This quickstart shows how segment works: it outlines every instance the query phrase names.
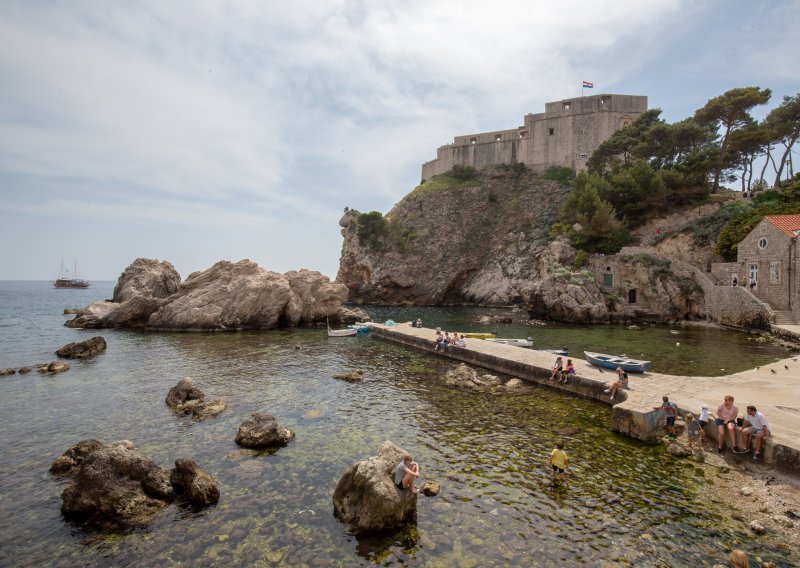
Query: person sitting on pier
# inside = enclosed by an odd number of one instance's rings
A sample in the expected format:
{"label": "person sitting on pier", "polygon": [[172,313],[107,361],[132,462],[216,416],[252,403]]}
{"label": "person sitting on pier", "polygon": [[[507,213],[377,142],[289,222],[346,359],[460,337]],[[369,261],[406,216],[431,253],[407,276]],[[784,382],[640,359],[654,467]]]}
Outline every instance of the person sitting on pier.
{"label": "person sitting on pier", "polygon": [[736,429],[741,430],[742,439],[745,452],[749,450],[750,439],[751,435],[755,435],[755,451],[752,459],[757,460],[761,454],[761,446],[764,441],[770,434],[768,421],[763,413],[759,412],[755,406],[749,405],[746,410],[746,416],[744,419],[744,426]]}
{"label": "person sitting on pier", "polygon": [[460,347],[465,348],[467,344],[465,336],[462,333],[458,339],[455,344],[456,346]]}
{"label": "person sitting on pier", "polygon": [[618,375],[618,380],[613,383],[609,388],[604,391],[606,393],[610,393],[609,399],[613,400],[616,394],[617,390],[621,388],[626,390],[628,387],[628,374],[621,367],[617,367],[616,371]]}
{"label": "person sitting on pier", "polygon": [[422,320],[419,318],[418,317],[415,323],[417,328],[422,328]]}
{"label": "person sitting on pier", "polygon": [[437,331],[435,343],[434,347],[435,351],[439,351],[440,350],[444,351],[445,347],[444,346],[444,338],[441,331]]}
{"label": "person sitting on pier", "polygon": [[554,381],[558,376],[559,380],[563,371],[563,360],[561,356],[558,356],[552,368],[551,378],[550,376],[549,381]]}
{"label": "person sitting on pier", "polygon": [[576,372],[572,359],[568,359],[566,368],[561,374],[561,379],[558,381],[562,383],[567,383],[568,376],[571,374],[573,375],[577,373]]}
{"label": "person sitting on pier", "polygon": [[740,451],[736,445],[736,421],[738,414],[738,409],[733,403],[735,398],[731,395],[725,395],[723,404],[719,406],[714,416],[716,424],[718,428],[718,453],[722,454],[724,447],[725,432],[727,430],[730,440],[730,444],[735,454]]}
{"label": "person sitting on pier", "polygon": [[415,478],[419,476],[419,465],[415,462],[413,460],[412,456],[407,454],[401,462],[395,467],[395,476],[394,480],[396,485],[401,489],[407,489],[416,494],[420,491],[415,485]]}

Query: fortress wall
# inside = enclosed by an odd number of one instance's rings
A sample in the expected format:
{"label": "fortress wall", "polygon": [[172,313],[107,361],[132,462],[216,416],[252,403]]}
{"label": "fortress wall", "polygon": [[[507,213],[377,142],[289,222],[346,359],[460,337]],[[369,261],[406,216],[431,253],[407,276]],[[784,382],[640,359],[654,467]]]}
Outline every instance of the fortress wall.
{"label": "fortress wall", "polygon": [[437,159],[422,165],[422,180],[449,171],[455,164],[468,165],[481,169],[492,165],[522,162],[533,169],[544,170],[552,166],[568,167],[578,172],[586,169],[586,162],[595,148],[617,130],[647,110],[647,97],[626,95],[597,95],[546,103],[546,113],[526,114],[523,126],[514,129],[456,136],[453,143],[437,149]]}

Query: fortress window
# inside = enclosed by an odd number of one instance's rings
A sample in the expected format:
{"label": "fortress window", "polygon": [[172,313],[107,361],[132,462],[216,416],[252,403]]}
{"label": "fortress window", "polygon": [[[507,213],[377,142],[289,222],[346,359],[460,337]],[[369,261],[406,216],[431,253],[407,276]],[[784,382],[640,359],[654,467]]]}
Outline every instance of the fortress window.
{"label": "fortress window", "polygon": [[470,137],[470,144],[475,144],[477,143],[477,139],[476,137],[472,137],[471,139]]}
{"label": "fortress window", "polygon": [[569,102],[565,102],[563,105],[563,109],[566,110],[570,110],[570,107],[571,103]]}
{"label": "fortress window", "polygon": [[549,135],[554,135],[554,128],[550,128],[548,129],[549,131]]}
{"label": "fortress window", "polygon": [[503,137],[499,134],[498,134],[496,135],[495,136],[495,141],[500,141],[502,138]]}
{"label": "fortress window", "polygon": [[519,133],[519,137],[522,138],[526,137],[527,136],[527,132],[525,131],[520,131]]}

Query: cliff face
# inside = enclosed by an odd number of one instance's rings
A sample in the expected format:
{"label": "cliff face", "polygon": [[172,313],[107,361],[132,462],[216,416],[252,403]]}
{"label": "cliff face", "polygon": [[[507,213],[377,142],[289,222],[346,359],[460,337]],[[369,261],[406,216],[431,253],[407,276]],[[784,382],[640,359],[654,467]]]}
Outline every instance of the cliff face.
{"label": "cliff face", "polygon": [[357,303],[434,305],[445,304],[461,304],[498,305],[524,302],[531,297],[533,282],[541,280],[546,262],[559,255],[559,251],[547,253],[550,242],[549,230],[569,189],[557,182],[546,180],[524,169],[502,167],[483,172],[474,180],[443,184],[436,178],[421,185],[395,206],[386,216],[381,227],[367,236],[364,232],[357,211],[347,212],[340,222],[344,239],[337,281],[347,285],[350,300]]}

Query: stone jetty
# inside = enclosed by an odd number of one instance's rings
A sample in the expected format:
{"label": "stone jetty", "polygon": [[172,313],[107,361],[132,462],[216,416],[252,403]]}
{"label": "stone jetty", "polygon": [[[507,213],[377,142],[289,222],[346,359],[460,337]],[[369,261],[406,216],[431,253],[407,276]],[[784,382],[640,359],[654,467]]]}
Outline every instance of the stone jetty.
{"label": "stone jetty", "polygon": [[[430,328],[413,328],[408,322],[391,326],[369,323],[371,331],[376,337],[428,351],[435,354],[520,378],[530,382],[591,398],[612,406],[611,429],[644,441],[654,441],[665,433],[661,426],[663,415],[652,408],[661,405],[662,396],[666,395],[679,406],[680,415],[690,412],[697,414],[702,403],[707,403],[713,413],[726,394],[734,395],[740,416],[744,416],[746,405],[755,405],[770,421],[772,435],[763,451],[765,464],[783,472],[800,476],[800,358],[790,358],[738,373],[713,377],[679,376],[651,372],[629,375],[630,390],[620,391],[613,402],[604,391],[616,378],[616,373],[607,369],[603,372],[585,361],[581,352],[572,355],[576,371],[567,383],[552,383],[548,380],[556,356],[551,353],[468,338],[466,348],[452,347],[444,353],[434,351],[435,330]],[[717,438],[717,428],[711,422],[705,430],[712,440]]]}

